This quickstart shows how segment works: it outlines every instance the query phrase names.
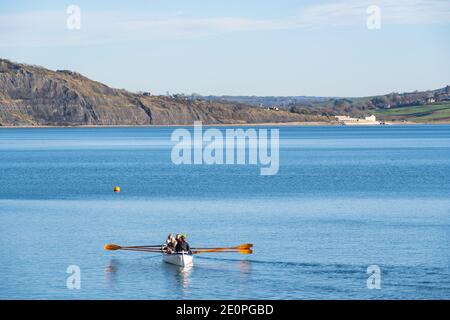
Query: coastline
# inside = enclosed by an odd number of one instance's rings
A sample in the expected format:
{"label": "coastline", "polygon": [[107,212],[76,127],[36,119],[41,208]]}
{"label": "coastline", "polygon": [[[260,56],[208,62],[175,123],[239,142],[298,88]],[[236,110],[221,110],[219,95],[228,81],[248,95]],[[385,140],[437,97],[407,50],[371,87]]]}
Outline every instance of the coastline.
{"label": "coastline", "polygon": [[[64,125],[66,126],[59,125],[55,126],[49,125],[40,125],[32,126],[34,125],[18,126],[0,126],[0,130],[2,128],[104,128],[137,127],[189,127],[193,126],[193,122],[192,124],[166,124],[144,125]],[[202,126],[207,127],[228,127],[243,126],[247,127],[254,126],[339,126],[339,123],[325,122],[265,122],[263,123],[226,123],[208,124],[202,123]]]}
{"label": "coastline", "polygon": [[[262,126],[273,127],[280,126],[278,127],[295,126],[348,126],[350,125],[345,125],[335,122],[266,122],[264,123],[243,123],[221,124],[223,123],[215,124],[201,124],[205,127],[247,127]],[[160,124],[155,125],[64,125],[66,126],[58,125],[40,125],[32,126],[34,125],[18,126],[0,126],[0,129],[15,129],[23,128],[21,129],[40,128],[104,128],[149,127],[189,127],[194,125],[192,124],[170,124],[166,125]],[[450,125],[450,122],[428,122],[423,123],[415,122],[402,122],[404,121],[397,122],[393,121],[386,125],[356,125],[351,125],[351,127],[371,127],[395,125],[405,126],[414,125]]]}

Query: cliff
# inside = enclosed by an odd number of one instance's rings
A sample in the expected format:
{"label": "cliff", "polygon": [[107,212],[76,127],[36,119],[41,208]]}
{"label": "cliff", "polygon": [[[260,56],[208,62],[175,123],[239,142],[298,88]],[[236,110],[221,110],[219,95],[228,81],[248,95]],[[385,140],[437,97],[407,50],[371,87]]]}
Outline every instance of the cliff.
{"label": "cliff", "polygon": [[15,63],[4,59],[0,59],[0,126],[33,126],[46,125],[53,126],[76,125],[150,125],[191,124],[198,119],[206,124],[214,124],[227,123],[231,124],[248,123],[311,121],[327,121],[326,117],[295,114],[287,111],[274,111],[232,102],[220,102],[158,96],[148,96],[134,93],[120,89],[114,89],[74,72],[65,70],[52,71],[41,67]]}

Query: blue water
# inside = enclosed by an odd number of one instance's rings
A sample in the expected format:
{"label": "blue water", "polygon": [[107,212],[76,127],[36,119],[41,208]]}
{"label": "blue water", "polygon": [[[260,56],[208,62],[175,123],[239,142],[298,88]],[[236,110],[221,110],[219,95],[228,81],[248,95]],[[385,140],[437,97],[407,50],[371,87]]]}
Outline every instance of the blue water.
{"label": "blue water", "polygon": [[[450,299],[450,126],[424,126],[349,127],[280,127],[280,169],[276,176],[260,176],[260,167],[253,165],[174,165],[171,161],[171,134],[175,128],[126,128],[0,129],[0,299],[344,299]],[[102,250],[104,243],[136,245],[160,243],[169,232],[185,232],[193,246],[232,245],[254,242],[254,255],[215,253],[196,256],[194,268],[182,269],[162,263],[160,256],[146,253]],[[69,290],[66,285],[68,265],[78,265],[81,271],[81,289]],[[368,265],[379,265],[381,272],[381,289],[367,289]],[[113,185],[119,185],[122,191],[118,194],[112,193]]]}

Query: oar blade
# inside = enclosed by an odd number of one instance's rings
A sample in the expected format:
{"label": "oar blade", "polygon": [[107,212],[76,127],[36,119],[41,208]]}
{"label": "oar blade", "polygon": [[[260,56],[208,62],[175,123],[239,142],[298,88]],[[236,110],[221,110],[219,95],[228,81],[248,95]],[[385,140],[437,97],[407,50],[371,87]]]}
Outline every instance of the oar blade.
{"label": "oar blade", "polygon": [[240,249],[251,249],[253,246],[253,244],[249,243],[245,243],[247,244],[242,244],[238,246],[237,246],[233,248]]}
{"label": "oar blade", "polygon": [[118,250],[122,248],[121,246],[114,244],[105,244],[104,246],[104,250]]}

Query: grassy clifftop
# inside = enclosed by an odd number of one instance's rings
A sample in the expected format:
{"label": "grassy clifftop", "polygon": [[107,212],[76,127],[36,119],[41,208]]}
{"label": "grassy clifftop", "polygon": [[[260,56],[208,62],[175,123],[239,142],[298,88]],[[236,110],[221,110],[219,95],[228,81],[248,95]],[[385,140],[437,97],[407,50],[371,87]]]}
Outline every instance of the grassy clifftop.
{"label": "grassy clifftop", "polygon": [[406,121],[422,123],[435,122],[450,122],[450,103],[437,103],[433,104],[424,106],[422,105],[406,107],[389,109],[385,110],[379,110],[375,113],[380,119],[387,120]]}

